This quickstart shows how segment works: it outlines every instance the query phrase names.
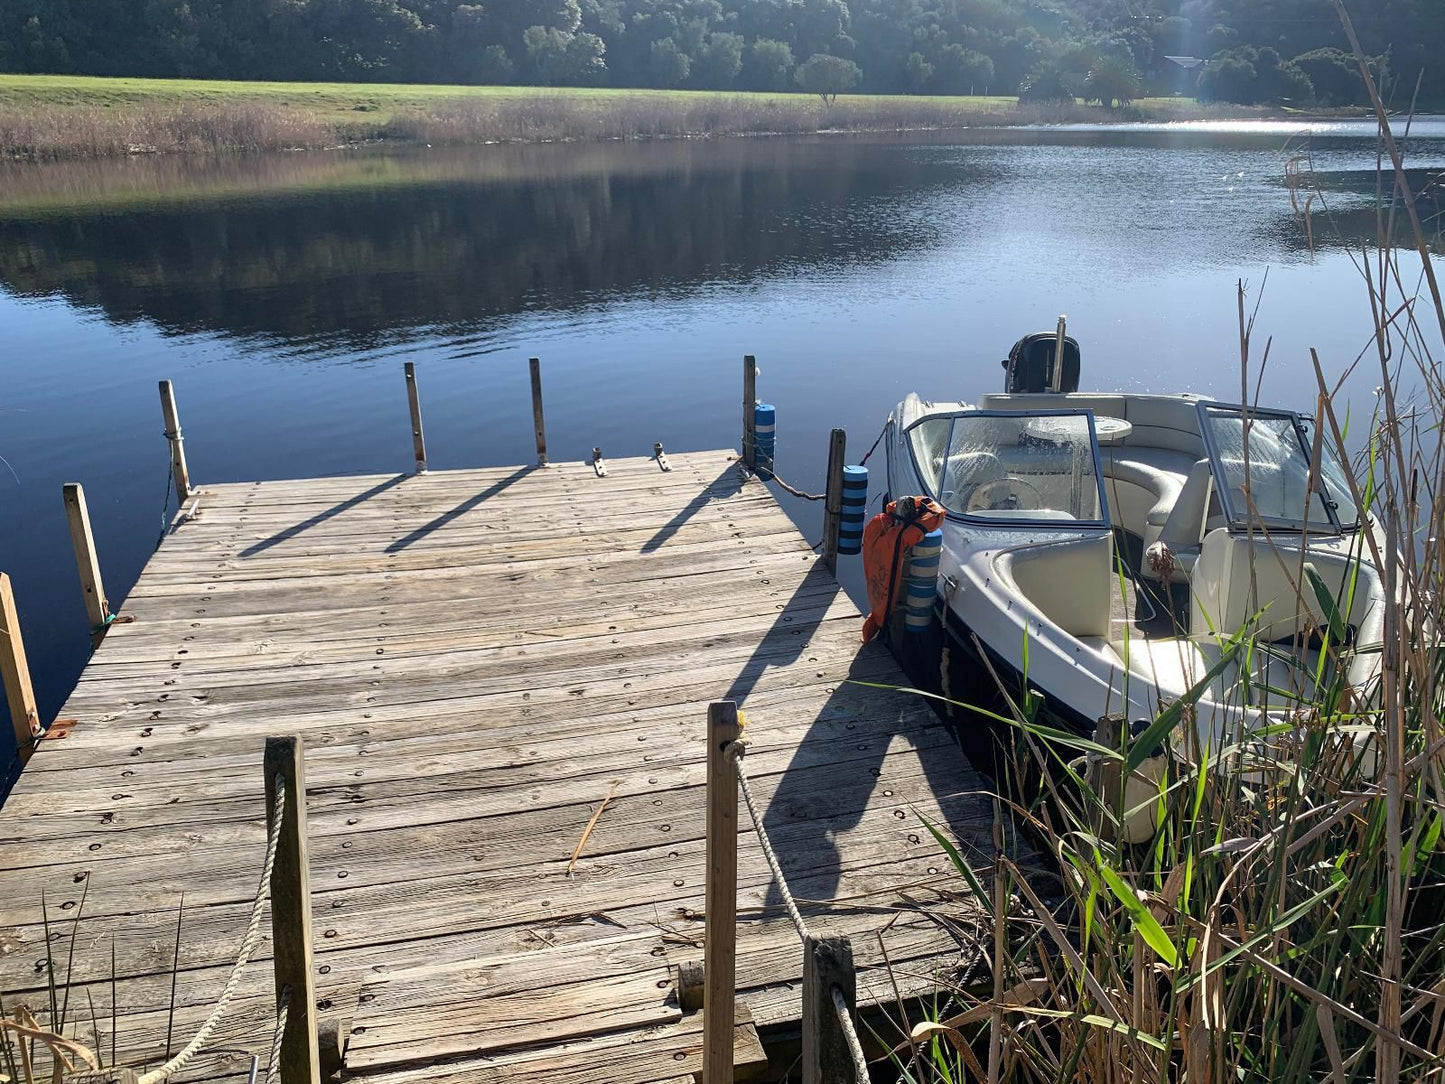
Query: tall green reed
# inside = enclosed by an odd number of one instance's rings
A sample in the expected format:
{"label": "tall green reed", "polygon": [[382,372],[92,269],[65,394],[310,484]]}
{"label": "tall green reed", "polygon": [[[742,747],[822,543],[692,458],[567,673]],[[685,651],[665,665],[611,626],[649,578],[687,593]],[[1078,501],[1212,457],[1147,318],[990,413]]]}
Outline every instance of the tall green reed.
{"label": "tall green reed", "polygon": [[[1349,556],[1353,567],[1334,590],[1295,554],[1299,606],[1320,615],[1311,651],[1267,641],[1263,611],[1225,646],[1246,675],[1268,654],[1283,655],[1296,676],[1290,688],[1238,688],[1238,703],[1270,697],[1270,722],[1207,745],[1195,740],[1188,697],[1165,708],[1137,738],[1122,728],[1107,750],[1048,730],[1027,693],[997,717],[1010,745],[1002,789],[1014,815],[1052,855],[1059,882],[1045,894],[1006,856],[996,863],[993,892],[955,850],[951,855],[964,883],[995,921],[994,986],[989,992],[961,990],[895,1054],[900,1081],[990,1080],[1070,1082],[1420,1081],[1445,1079],[1445,656],[1445,444],[1444,305],[1389,117],[1372,82],[1380,127],[1382,162],[1378,242],[1355,256],[1374,315],[1366,364],[1379,366],[1378,406],[1363,440],[1349,436],[1343,381],[1330,385],[1317,354],[1309,360],[1318,391],[1315,462],[1326,442],[1347,465],[1344,484],[1369,521]],[[1347,621],[1365,572],[1383,578],[1386,612],[1381,644],[1355,644]],[[1119,780],[1162,747],[1165,768],[1132,806]],[[1121,827],[1142,814],[1157,818],[1157,829],[1142,843],[1126,842]],[[1351,660],[1378,652],[1368,680],[1349,680]],[[1242,378],[1252,361],[1241,299]],[[1276,560],[1274,541],[1261,533],[1255,560]]]}

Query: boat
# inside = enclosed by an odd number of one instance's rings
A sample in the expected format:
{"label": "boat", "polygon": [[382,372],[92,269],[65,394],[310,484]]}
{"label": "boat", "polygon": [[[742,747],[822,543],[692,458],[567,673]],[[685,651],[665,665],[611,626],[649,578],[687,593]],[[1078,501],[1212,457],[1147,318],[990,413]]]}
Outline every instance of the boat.
{"label": "boat", "polygon": [[[1121,728],[1138,738],[1173,704],[1183,701],[1199,748],[1215,748],[1274,722],[1296,720],[1327,696],[1362,704],[1378,696],[1386,592],[1345,474],[1311,416],[1287,409],[1248,408],[1186,393],[1079,392],[1080,350],[1061,319],[1056,332],[1024,337],[1008,355],[1004,390],[969,401],[929,402],[912,393],[893,410],[885,436],[888,496],[927,496],[946,509],[934,606],[946,649],[972,660],[1016,699],[1026,688],[1052,727],[1092,740],[1109,719],[1110,742]],[[1177,746],[1191,737],[1183,724],[1168,738]]]}

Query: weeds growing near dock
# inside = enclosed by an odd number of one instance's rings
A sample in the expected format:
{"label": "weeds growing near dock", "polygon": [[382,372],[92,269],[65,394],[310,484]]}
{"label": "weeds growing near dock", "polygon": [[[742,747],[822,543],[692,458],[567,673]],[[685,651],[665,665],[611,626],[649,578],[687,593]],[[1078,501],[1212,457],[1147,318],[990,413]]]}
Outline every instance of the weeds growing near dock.
{"label": "weeds growing near dock", "polygon": [[[1116,779],[1147,755],[1159,729],[1192,733],[1186,696],[1134,742],[1123,736],[1117,750],[1042,738],[1031,702],[1012,702],[1013,772],[1041,783],[1039,801],[1018,800],[1013,810],[1052,851],[1060,881],[1046,893],[1001,857],[991,892],[954,851],[959,874],[994,918],[992,989],[963,992],[894,1053],[901,1078],[913,1084],[963,1080],[1077,1082],[1445,1080],[1445,656],[1442,652],[1445,488],[1445,313],[1425,237],[1404,179],[1381,211],[1379,248],[1357,257],[1376,319],[1366,364],[1379,366],[1379,407],[1365,440],[1347,436],[1348,414],[1319,374],[1320,429],[1346,462],[1350,444],[1364,443],[1349,480],[1353,498],[1372,520],[1355,555],[1382,570],[1388,600],[1383,645],[1353,645],[1339,616],[1344,607],[1303,582],[1326,612],[1319,655],[1382,651],[1378,688],[1353,688],[1323,665],[1297,708],[1265,731],[1234,734],[1210,749],[1182,739],[1157,790],[1129,809]],[[1140,813],[1158,816],[1158,830],[1143,844],[1121,841],[1120,825]],[[1400,163],[1381,108],[1384,173],[1382,191],[1393,189]],[[1098,769],[1085,772],[1067,758],[1086,752]],[[1259,538],[1260,560],[1270,560],[1268,542]]]}

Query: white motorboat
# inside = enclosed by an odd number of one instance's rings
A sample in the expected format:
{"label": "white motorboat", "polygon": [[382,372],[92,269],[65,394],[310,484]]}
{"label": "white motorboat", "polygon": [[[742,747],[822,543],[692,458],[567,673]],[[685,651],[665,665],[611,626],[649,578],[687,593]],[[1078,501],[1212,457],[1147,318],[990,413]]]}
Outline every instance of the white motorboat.
{"label": "white motorboat", "polygon": [[1188,394],[1080,393],[1078,345],[1066,336],[1060,332],[1021,339],[1007,362],[1006,391],[967,402],[929,402],[911,394],[893,412],[887,437],[889,495],[929,495],[946,509],[936,609],[954,651],[984,656],[1001,680],[1039,692],[1053,722],[1089,737],[1101,718],[1121,717],[1137,735],[1169,703],[1185,699],[1201,741],[1212,743],[1263,723],[1296,718],[1327,689],[1345,689],[1356,705],[1377,694],[1385,596],[1346,477],[1308,416],[1286,410],[1247,409]]}

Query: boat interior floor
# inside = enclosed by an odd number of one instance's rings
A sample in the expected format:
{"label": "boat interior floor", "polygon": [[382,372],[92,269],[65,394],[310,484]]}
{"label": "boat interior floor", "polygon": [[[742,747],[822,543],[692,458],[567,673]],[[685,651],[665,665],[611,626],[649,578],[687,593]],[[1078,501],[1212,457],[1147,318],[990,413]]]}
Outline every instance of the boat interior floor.
{"label": "boat interior floor", "polygon": [[[1188,637],[1189,591],[1187,584],[1164,585],[1140,579],[1136,573],[1142,541],[1131,533],[1116,531],[1116,577],[1111,596],[1112,608],[1109,639],[1085,638],[1088,643],[1117,657],[1121,666],[1146,678],[1167,697],[1182,695],[1208,672],[1221,656],[1221,645]],[[1284,642],[1258,645],[1252,656],[1252,672],[1248,682],[1240,683],[1238,666],[1231,666],[1218,678],[1219,695],[1241,696],[1254,705],[1295,703],[1308,698],[1314,685],[1319,655],[1317,646]]]}
{"label": "boat interior floor", "polygon": [[1115,581],[1111,595],[1110,641],[1115,643],[1129,638],[1162,639],[1186,636],[1189,609],[1188,586],[1183,584],[1164,585],[1142,580],[1138,572],[1142,562],[1143,541],[1131,533],[1115,530]]}

